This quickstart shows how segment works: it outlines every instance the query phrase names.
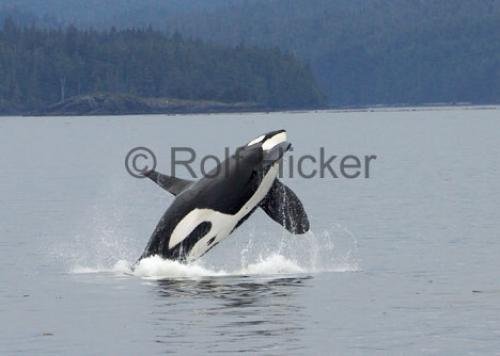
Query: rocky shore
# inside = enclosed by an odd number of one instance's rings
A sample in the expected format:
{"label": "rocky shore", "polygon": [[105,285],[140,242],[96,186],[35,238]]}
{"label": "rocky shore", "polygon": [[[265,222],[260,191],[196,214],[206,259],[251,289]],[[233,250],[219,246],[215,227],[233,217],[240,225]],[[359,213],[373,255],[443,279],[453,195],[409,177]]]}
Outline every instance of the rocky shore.
{"label": "rocky shore", "polygon": [[31,115],[48,116],[95,115],[114,115],[137,114],[167,114],[200,113],[240,112],[257,111],[266,111],[271,109],[256,103],[228,103],[213,101],[187,100],[160,98],[144,98],[123,94],[95,94],[72,97],[66,100],[49,106],[43,109],[30,113]]}

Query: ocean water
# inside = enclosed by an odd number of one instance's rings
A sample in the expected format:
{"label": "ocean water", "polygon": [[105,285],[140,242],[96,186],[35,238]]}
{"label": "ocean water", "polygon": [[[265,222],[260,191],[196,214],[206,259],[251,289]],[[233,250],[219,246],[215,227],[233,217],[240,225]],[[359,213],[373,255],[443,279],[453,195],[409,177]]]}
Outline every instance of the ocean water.
{"label": "ocean water", "polygon": [[[331,111],[254,114],[88,117],[0,117],[0,354],[204,354],[208,353],[293,354],[500,354],[500,115],[497,107],[335,112]],[[192,266],[151,257],[133,268],[156,224],[174,198],[151,182],[129,176],[124,164],[127,153],[135,147],[147,147],[156,154],[158,171],[170,172],[171,147],[190,147],[197,153],[194,169],[199,174],[201,157],[210,153],[223,158],[225,146],[234,149],[267,131],[284,128],[295,150],[285,159],[283,180],[301,199],[311,220],[312,232],[302,236],[291,236],[259,210],[228,238]],[[319,159],[322,152],[333,159],[336,179],[327,171],[309,178],[298,176],[296,161],[307,154]],[[377,156],[370,164],[369,176],[350,179],[340,176],[339,160],[346,155]],[[177,176],[190,179],[188,170],[178,166]],[[303,166],[309,172],[320,167],[309,162]]]}

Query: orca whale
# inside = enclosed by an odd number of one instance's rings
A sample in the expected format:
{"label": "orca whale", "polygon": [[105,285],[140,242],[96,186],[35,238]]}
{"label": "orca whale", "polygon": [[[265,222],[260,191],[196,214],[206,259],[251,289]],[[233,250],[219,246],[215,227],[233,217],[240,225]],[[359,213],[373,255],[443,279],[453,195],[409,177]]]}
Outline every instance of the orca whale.
{"label": "orca whale", "polygon": [[280,161],[284,154],[291,146],[287,141],[286,130],[278,130],[262,135],[237,149],[236,153],[220,164],[198,181],[191,181],[165,175],[152,170],[145,173],[147,177],[176,197],[157,225],[140,259],[155,255],[165,258],[185,262],[190,262],[200,257],[228,236],[250,216],[259,207],[263,209],[269,217],[294,234],[302,234],[308,231],[310,227],[309,221],[301,202],[292,190],[277,179]]}

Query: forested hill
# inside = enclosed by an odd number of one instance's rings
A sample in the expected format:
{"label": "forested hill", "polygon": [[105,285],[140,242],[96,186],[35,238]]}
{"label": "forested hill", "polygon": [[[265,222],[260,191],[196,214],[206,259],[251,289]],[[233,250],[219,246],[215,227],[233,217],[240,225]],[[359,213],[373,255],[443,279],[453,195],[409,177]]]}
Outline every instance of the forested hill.
{"label": "forested hill", "polygon": [[[156,28],[172,33],[177,30],[184,35],[234,46],[241,44],[269,47],[277,46],[309,63],[318,82],[332,104],[351,105],[457,102],[487,103],[500,101],[500,0],[292,0],[123,0],[0,0],[5,9],[18,14],[23,11],[35,14],[45,24],[74,23],[80,26],[124,26],[153,24]],[[31,17],[17,15],[20,20]]]}
{"label": "forested hill", "polygon": [[261,49],[244,46],[230,48],[184,39],[178,33],[171,36],[149,29],[99,31],[79,30],[74,27],[63,29],[42,29],[34,27],[19,27],[8,19],[0,32],[0,113],[7,113],[35,111],[73,96],[96,93],[115,93],[150,98],[170,98],[190,100],[206,100],[229,103],[249,103],[271,108],[297,108],[314,107],[322,103],[324,97],[317,88],[310,70],[291,55],[283,54],[279,49]]}
{"label": "forested hill", "polygon": [[169,20],[169,27],[188,35],[235,45],[243,41],[261,46],[278,46],[290,51],[310,64],[319,83],[333,104],[344,105],[449,103],[455,102],[500,103],[500,0],[278,0],[272,1],[254,0],[242,2],[238,5],[225,5],[212,12],[199,8],[198,15],[191,13],[188,21],[181,17]]}

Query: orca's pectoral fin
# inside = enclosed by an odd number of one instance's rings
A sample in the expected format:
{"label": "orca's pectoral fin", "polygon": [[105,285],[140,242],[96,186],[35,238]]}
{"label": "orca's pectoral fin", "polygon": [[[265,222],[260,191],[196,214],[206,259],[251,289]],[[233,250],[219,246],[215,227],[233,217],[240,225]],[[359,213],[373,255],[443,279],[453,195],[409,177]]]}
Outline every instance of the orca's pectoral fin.
{"label": "orca's pectoral fin", "polygon": [[293,191],[277,179],[276,179],[269,192],[261,203],[262,208],[272,219],[286,228],[290,232],[294,234],[302,234],[309,231],[310,225],[307,215],[300,200]]}
{"label": "orca's pectoral fin", "polygon": [[161,187],[169,192],[174,195],[177,195],[184,190],[194,182],[162,174],[152,170],[145,173],[144,175],[150,179]]}

